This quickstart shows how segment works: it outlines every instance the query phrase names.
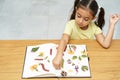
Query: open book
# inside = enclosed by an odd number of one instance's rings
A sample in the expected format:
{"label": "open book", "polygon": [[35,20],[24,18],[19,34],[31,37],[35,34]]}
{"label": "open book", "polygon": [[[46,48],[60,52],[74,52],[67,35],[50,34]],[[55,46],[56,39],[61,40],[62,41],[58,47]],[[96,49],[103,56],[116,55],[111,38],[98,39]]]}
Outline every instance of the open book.
{"label": "open book", "polygon": [[22,78],[26,78],[41,77],[91,77],[89,64],[88,59],[86,47],[86,45],[67,44],[67,45],[64,51],[63,55],[62,64],[62,68],[60,70],[56,70],[53,66],[52,61],[55,56],[57,52],[57,49],[58,45],[53,43],[45,43],[47,44],[42,44],[34,46],[27,46],[25,59],[24,64]]}

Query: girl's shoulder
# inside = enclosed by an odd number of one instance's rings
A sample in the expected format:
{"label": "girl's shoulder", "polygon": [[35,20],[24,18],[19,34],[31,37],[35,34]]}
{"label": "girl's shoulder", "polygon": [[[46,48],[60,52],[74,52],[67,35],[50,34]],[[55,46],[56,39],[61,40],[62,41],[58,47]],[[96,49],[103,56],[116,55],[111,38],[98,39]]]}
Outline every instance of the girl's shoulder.
{"label": "girl's shoulder", "polygon": [[71,27],[75,26],[75,20],[69,20],[66,24],[66,26],[71,26]]}
{"label": "girl's shoulder", "polygon": [[93,28],[98,28],[98,26],[94,23],[96,22],[90,22],[89,26]]}
{"label": "girl's shoulder", "polygon": [[75,20],[69,20],[66,24],[67,29],[68,28],[72,28],[71,29],[75,27],[76,25]]}
{"label": "girl's shoulder", "polygon": [[98,26],[93,22],[91,20],[90,25],[93,26]]}
{"label": "girl's shoulder", "polygon": [[90,22],[90,25],[88,25],[92,28],[89,28],[93,30],[92,31],[96,34],[102,33],[102,29],[101,31],[100,27],[97,26],[94,22]]}
{"label": "girl's shoulder", "polygon": [[74,18],[73,20],[70,20],[66,23],[70,24],[74,24],[75,22]]}

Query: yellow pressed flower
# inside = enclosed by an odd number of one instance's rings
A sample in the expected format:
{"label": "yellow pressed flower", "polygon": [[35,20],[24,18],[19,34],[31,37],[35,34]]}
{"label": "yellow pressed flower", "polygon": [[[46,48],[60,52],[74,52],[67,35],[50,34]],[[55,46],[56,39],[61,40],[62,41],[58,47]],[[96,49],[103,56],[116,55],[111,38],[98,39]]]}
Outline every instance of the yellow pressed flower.
{"label": "yellow pressed flower", "polygon": [[39,56],[43,57],[44,56],[44,52],[40,52],[39,55]]}
{"label": "yellow pressed flower", "polygon": [[68,51],[67,49],[68,54],[74,54],[74,51],[68,49]]}
{"label": "yellow pressed flower", "polygon": [[33,71],[34,70],[39,71],[37,69],[38,65],[34,64],[36,65],[33,65],[29,68]]}

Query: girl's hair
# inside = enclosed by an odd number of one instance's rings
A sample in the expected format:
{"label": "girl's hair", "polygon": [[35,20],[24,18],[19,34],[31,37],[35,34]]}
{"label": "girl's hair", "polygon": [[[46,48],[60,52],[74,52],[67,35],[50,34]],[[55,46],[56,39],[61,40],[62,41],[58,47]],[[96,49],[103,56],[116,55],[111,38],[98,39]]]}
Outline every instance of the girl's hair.
{"label": "girl's hair", "polygon": [[[76,10],[79,8],[85,9],[89,9],[91,13],[93,16],[94,17],[95,17],[98,11],[99,7],[96,1],[97,0],[75,0],[74,4],[74,8],[70,18],[70,20],[73,19],[75,19]],[[101,28],[102,29],[105,23],[104,16],[105,12],[103,8],[101,6],[100,11],[97,18],[95,22],[95,24]]]}

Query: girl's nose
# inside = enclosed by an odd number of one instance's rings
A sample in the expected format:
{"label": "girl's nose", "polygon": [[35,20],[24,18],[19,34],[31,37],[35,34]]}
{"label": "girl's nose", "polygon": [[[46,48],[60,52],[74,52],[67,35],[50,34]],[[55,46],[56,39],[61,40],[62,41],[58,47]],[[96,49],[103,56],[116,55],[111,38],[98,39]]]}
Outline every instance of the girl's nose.
{"label": "girl's nose", "polygon": [[79,23],[82,23],[83,21],[83,19],[81,17],[79,20]]}

